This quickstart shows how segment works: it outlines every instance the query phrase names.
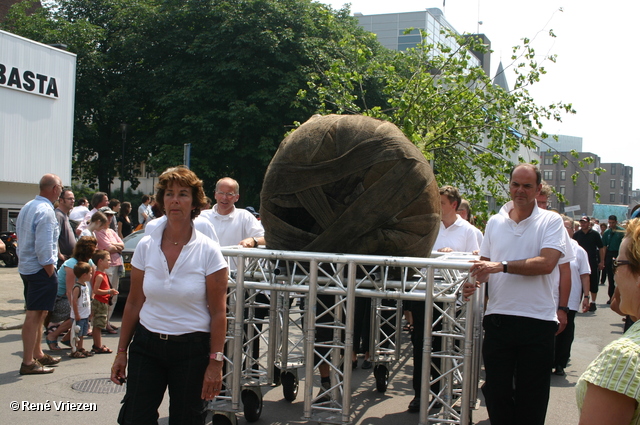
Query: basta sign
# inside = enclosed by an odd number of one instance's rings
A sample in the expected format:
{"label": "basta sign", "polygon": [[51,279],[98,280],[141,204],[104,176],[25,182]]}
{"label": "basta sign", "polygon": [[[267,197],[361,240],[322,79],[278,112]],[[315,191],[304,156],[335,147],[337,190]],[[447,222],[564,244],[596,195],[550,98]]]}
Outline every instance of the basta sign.
{"label": "basta sign", "polygon": [[14,67],[10,69],[5,65],[0,62],[0,86],[41,95],[52,98],[58,98],[58,89],[56,79],[43,74],[35,73],[29,70],[21,72],[18,68]]}

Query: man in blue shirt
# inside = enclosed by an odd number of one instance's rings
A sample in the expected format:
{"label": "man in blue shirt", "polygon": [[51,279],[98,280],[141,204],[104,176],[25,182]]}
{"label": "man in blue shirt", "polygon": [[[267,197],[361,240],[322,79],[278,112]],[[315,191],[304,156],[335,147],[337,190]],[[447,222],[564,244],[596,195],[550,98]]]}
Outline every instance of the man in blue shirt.
{"label": "man in blue shirt", "polygon": [[46,367],[60,363],[60,357],[53,357],[43,352],[41,346],[44,319],[48,311],[52,311],[56,296],[58,283],[55,269],[58,257],[58,240],[60,231],[52,203],[59,198],[63,190],[60,178],[52,174],[46,174],[41,179],[39,185],[40,194],[23,207],[18,216],[16,228],[17,237],[20,242],[18,247],[19,271],[25,287],[27,312],[22,330],[23,352],[23,362],[20,369],[20,375],[51,373],[54,369]]}

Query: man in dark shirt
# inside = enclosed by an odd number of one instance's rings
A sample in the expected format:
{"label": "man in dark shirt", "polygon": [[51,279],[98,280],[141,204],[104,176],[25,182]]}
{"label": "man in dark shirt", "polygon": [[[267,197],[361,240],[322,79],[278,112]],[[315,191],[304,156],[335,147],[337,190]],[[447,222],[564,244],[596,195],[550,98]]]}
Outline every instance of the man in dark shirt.
{"label": "man in dark shirt", "polygon": [[583,215],[580,220],[580,224],[581,230],[574,233],[573,237],[578,243],[587,253],[591,270],[590,281],[590,287],[591,299],[589,311],[593,313],[596,309],[596,298],[598,290],[599,275],[600,271],[604,268],[605,250],[602,240],[598,232],[594,231],[592,228],[589,217]]}
{"label": "man in dark shirt", "polygon": [[69,213],[73,208],[75,200],[74,194],[71,190],[65,189],[62,192],[58,200],[58,206],[55,210],[55,214],[60,230],[60,234],[58,240],[58,263],[57,268],[59,268],[62,263],[71,257],[76,243],[75,235],[69,220]]}
{"label": "man in dark shirt", "polygon": [[625,229],[619,226],[616,215],[610,215],[608,219],[608,228],[604,233],[602,238],[603,243],[606,248],[605,260],[603,273],[606,273],[608,282],[608,290],[609,300],[606,304],[610,304],[610,302],[615,290],[615,276],[613,266],[613,261],[618,256],[619,248],[625,233]]}

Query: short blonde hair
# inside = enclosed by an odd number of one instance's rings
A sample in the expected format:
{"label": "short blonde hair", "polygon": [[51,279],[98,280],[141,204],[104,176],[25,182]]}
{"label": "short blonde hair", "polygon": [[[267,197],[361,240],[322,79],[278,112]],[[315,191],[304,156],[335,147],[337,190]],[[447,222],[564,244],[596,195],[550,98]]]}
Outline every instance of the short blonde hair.
{"label": "short blonde hair", "polygon": [[640,275],[640,218],[636,218],[631,220],[630,220],[626,229],[625,239],[629,240],[626,253],[628,258],[630,269],[634,275]]}

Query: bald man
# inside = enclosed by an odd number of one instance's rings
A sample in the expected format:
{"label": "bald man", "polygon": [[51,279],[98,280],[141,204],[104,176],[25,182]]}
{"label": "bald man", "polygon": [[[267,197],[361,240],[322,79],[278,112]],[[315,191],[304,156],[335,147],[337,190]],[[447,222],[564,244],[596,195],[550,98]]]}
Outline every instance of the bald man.
{"label": "bald man", "polygon": [[39,185],[39,195],[22,208],[17,218],[16,231],[18,238],[19,271],[25,287],[26,304],[27,310],[22,331],[23,353],[23,361],[20,368],[20,375],[53,373],[54,369],[49,366],[59,363],[61,358],[43,353],[41,346],[44,319],[48,312],[53,310],[58,285],[56,271],[58,256],[58,241],[60,230],[55,214],[53,204],[62,194],[63,188],[60,178],[53,174],[46,174],[41,179]]}

